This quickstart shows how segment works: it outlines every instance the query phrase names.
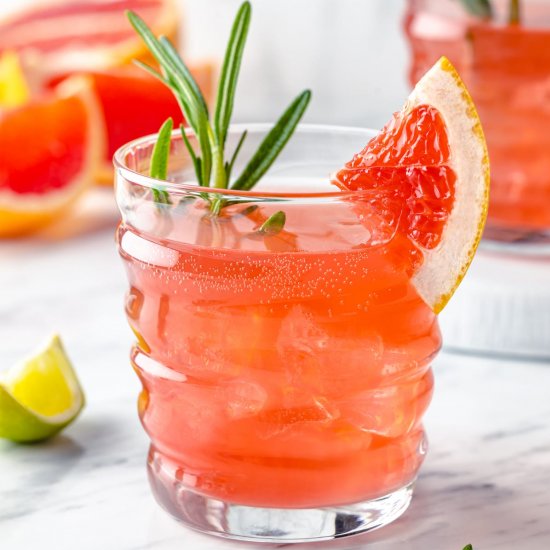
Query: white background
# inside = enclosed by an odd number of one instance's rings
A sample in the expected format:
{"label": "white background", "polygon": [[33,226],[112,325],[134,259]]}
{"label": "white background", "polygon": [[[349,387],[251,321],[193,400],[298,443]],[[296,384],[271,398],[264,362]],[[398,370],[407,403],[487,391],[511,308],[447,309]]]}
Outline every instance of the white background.
{"label": "white background", "polygon": [[[407,94],[406,69],[408,57],[405,41],[402,37],[402,18],[405,5],[404,0],[253,0],[253,14],[250,34],[244,58],[235,117],[241,121],[273,120],[302,89],[309,88],[313,90],[313,100],[307,113],[310,122],[345,124],[379,128],[403,102]],[[184,30],[182,42],[189,57],[222,56],[232,20],[242,0],[185,0],[181,2],[183,8]]]}
{"label": "white background", "polygon": [[[406,80],[407,49],[401,31],[405,0],[253,0],[253,18],[243,65],[235,116],[236,121],[274,121],[290,101],[303,89],[310,88],[314,95],[306,118],[311,122],[380,127],[403,102],[409,89]],[[234,15],[243,0],[177,0],[182,20],[181,44],[188,58],[222,59]],[[47,0],[0,0],[0,15],[29,4]]]}

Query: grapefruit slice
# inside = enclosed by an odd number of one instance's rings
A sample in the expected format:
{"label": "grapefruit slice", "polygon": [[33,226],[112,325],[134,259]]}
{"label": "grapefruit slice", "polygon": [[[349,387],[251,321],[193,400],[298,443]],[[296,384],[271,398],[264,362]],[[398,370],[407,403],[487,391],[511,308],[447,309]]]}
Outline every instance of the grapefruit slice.
{"label": "grapefruit slice", "polygon": [[21,107],[0,112],[0,237],[15,236],[31,232],[52,220],[68,207],[90,183],[102,153],[103,133],[99,108],[89,81],[83,77],[70,77],[49,96],[28,103]]}
{"label": "grapefruit slice", "polygon": [[360,191],[369,191],[370,202],[375,204],[385,219],[396,219],[397,231],[406,236],[422,253],[423,259],[412,277],[413,283],[423,300],[437,313],[444,307],[460,283],[470,264],[480,240],[487,213],[489,188],[489,165],[486,145],[477,112],[469,94],[453,66],[446,58],[441,58],[416,85],[403,109],[395,115],[377,136],[336,174],[334,181],[341,188]]}
{"label": "grapefruit slice", "polygon": [[48,75],[78,71],[102,69],[128,63],[132,58],[148,58],[146,49],[126,21],[125,10],[133,10],[139,13],[157,34],[167,35],[175,41],[179,19],[174,0],[80,0],[73,2],[65,0],[44,0],[29,7],[17,10],[0,23],[0,52],[6,49],[15,50],[25,58],[36,58],[36,64]]}

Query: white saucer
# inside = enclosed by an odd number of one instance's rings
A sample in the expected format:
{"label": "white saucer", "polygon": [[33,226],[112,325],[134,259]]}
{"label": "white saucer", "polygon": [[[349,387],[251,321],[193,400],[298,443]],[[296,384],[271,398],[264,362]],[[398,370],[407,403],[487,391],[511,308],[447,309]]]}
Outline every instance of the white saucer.
{"label": "white saucer", "polygon": [[550,258],[512,255],[491,250],[485,245],[478,253],[467,275],[451,301],[439,317],[445,348],[450,351],[456,351],[480,354],[519,356],[537,359],[550,359]]}

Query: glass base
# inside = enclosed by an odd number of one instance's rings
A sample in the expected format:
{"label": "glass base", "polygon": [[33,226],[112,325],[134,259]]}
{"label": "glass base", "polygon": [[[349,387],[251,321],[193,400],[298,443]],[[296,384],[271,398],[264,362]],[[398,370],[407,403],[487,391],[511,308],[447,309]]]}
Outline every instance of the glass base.
{"label": "glass base", "polygon": [[409,506],[413,491],[413,483],[382,497],[367,501],[341,506],[300,509],[253,507],[230,503],[202,495],[185,486],[178,479],[172,479],[168,485],[165,471],[158,471],[149,463],[148,472],[152,489],[156,499],[165,510],[188,527],[204,533],[236,540],[263,542],[308,542],[328,540],[366,532],[385,526],[401,516]]}

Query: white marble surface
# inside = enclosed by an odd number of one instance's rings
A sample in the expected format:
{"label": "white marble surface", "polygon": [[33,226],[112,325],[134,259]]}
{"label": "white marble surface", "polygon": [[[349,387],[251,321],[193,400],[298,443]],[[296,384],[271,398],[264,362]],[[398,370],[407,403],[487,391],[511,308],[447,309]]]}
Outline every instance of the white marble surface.
{"label": "white marble surface", "polygon": [[[128,363],[128,351],[132,338],[122,311],[125,277],[114,247],[114,214],[97,219],[80,210],[62,227],[32,241],[0,244],[0,368],[6,367],[32,350],[54,329],[61,333],[86,390],[88,404],[79,420],[51,443],[21,447],[0,441],[0,550],[216,550],[253,549],[259,546],[231,543],[193,533],[172,520],[158,508],[150,494],[145,473],[146,437],[138,422],[135,405],[139,384]],[[550,546],[550,364],[443,355],[435,363],[436,393],[426,419],[431,446],[410,510],[393,525],[365,536],[296,549],[459,550],[470,541],[477,550],[547,550]],[[308,85],[320,91],[311,107],[310,120],[372,126],[381,125],[407,94],[404,78],[405,48],[398,29],[403,0],[338,0],[338,17],[332,17],[337,0],[301,0],[299,4],[290,0],[255,0],[255,28],[250,40],[257,45],[246,63],[241,92],[249,101],[236,105],[239,119],[274,118],[293,93]],[[228,13],[233,12],[239,0],[184,0],[193,25],[186,38],[192,54],[215,53],[225,37]],[[347,38],[335,43],[336,32],[312,35],[314,29],[331,27]],[[274,16],[296,17],[294,24],[271,25]],[[58,240],[58,232],[75,232],[70,240]],[[11,0],[0,0],[0,9],[13,5]]]}
{"label": "white marble surface", "polygon": [[[145,473],[146,437],[138,422],[135,404],[139,385],[128,363],[128,351],[132,338],[123,315],[124,274],[113,244],[114,224],[112,217],[90,224],[84,211],[75,215],[89,232],[68,240],[56,241],[55,230],[39,240],[0,244],[0,311],[1,365],[6,366],[30,351],[52,330],[60,330],[87,393],[88,405],[79,420],[51,443],[23,447],[0,441],[0,550],[228,550],[260,547],[223,541],[191,532],[164,514],[150,496]],[[550,365],[441,354],[435,363],[436,393],[425,422],[432,446],[419,480],[413,503],[406,515],[389,527],[360,537],[296,549],[459,550],[470,541],[476,550],[547,550],[550,546]],[[64,229],[76,230],[77,224],[67,223]]]}

